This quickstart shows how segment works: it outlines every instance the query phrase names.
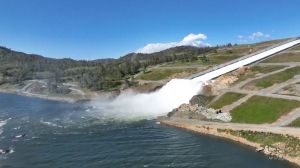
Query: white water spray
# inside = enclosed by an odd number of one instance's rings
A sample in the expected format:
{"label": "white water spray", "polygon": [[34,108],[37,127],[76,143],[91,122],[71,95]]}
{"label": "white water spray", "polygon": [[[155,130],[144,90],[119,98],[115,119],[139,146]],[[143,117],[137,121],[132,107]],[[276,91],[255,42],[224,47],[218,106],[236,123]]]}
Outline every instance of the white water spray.
{"label": "white water spray", "polygon": [[109,118],[122,119],[147,119],[154,118],[158,116],[165,115],[172,110],[177,107],[184,103],[188,103],[191,98],[202,90],[203,83],[195,80],[179,79],[173,79],[165,85],[160,89],[151,93],[141,93],[137,94],[133,92],[127,92],[120,95],[112,101],[104,101],[93,103],[93,107],[94,106],[101,111],[101,117]]}
{"label": "white water spray", "polygon": [[243,59],[212,71],[195,78],[191,80],[185,79],[173,79],[160,89],[154,92],[150,93],[140,93],[138,94],[130,92],[131,93],[124,93],[119,96],[112,101],[106,100],[92,102],[92,106],[96,107],[96,110],[93,110],[94,114],[98,115],[103,118],[118,119],[144,119],[153,118],[164,115],[184,103],[188,103],[191,98],[202,90],[203,84],[212,79],[241,67],[257,61],[267,57],[280,51],[284,50],[300,43],[300,40],[295,40],[252,56]]}

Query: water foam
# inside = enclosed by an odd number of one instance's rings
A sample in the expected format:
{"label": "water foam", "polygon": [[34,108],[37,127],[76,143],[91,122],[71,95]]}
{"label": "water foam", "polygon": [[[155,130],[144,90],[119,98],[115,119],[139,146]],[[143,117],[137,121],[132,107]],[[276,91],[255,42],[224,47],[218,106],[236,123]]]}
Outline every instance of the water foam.
{"label": "water foam", "polygon": [[0,136],[3,132],[3,128],[2,127],[6,125],[9,120],[11,120],[11,118],[9,118],[5,120],[0,120]]}
{"label": "water foam", "polygon": [[48,126],[57,127],[61,128],[63,127],[55,123],[47,121],[45,121],[41,119],[40,122],[41,123]]}
{"label": "water foam", "polygon": [[[172,110],[177,107],[184,103],[188,103],[193,96],[201,91],[203,83],[195,80],[181,79],[173,79],[165,85],[160,89],[154,92],[150,93],[139,93],[129,92],[123,93],[111,101],[102,99],[92,102],[92,106],[94,106],[96,110],[96,114],[104,118],[127,119],[150,119],[159,116],[165,115]],[[97,114],[97,110],[102,111]]]}

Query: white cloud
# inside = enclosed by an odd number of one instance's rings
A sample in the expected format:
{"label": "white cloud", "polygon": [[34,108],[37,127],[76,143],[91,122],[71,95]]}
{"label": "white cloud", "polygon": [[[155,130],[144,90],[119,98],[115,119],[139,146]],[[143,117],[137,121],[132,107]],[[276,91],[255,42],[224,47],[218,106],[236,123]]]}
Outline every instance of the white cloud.
{"label": "white cloud", "polygon": [[242,35],[238,35],[237,37],[239,42],[245,43],[248,42],[248,39],[246,38]]}
{"label": "white cloud", "polygon": [[237,35],[238,39],[243,39],[245,37],[242,35],[238,35],[238,37]]}
{"label": "white cloud", "polygon": [[152,53],[157,52],[170,48],[180,46],[189,46],[200,47],[211,46],[208,44],[201,41],[207,39],[207,36],[204,34],[195,34],[191,33],[183,38],[182,40],[178,42],[160,43],[152,43],[148,44],[142,48],[139,49],[135,52],[138,53]]}
{"label": "white cloud", "polygon": [[265,34],[261,32],[256,32],[252,33],[249,37],[249,39],[254,40],[264,38],[268,38],[271,36],[269,34]]}
{"label": "white cloud", "polygon": [[183,38],[182,42],[189,42],[187,43],[192,42],[200,40],[204,40],[207,39],[207,36],[203,34],[194,34],[192,33],[188,35]]}
{"label": "white cloud", "polygon": [[266,34],[261,32],[256,32],[252,33],[248,36],[238,35],[237,37],[239,42],[243,42],[244,43],[250,41],[261,40],[265,38],[270,38],[271,36],[270,34]]}

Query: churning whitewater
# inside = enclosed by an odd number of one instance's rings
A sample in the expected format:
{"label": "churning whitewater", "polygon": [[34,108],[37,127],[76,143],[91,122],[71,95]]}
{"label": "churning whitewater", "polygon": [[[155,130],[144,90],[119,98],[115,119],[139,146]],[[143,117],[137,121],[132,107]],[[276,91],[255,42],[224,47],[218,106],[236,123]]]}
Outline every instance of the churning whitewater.
{"label": "churning whitewater", "polygon": [[194,80],[182,79],[173,79],[165,85],[160,89],[151,93],[141,93],[137,94],[133,92],[129,92],[123,93],[111,101],[106,100],[96,101],[92,102],[92,106],[101,111],[100,116],[105,118],[124,119],[149,119],[166,114],[175,108],[179,106],[184,103],[188,103],[191,98],[202,90],[203,82]]}
{"label": "churning whitewater", "polygon": [[[299,39],[292,41],[276,47],[270,48],[263,52],[254,55],[246,56],[242,59],[220,67],[202,75],[191,80],[185,79],[173,79],[160,89],[154,92],[150,93],[142,93],[137,94],[132,92],[123,93],[113,100],[107,100],[103,99],[92,102],[92,107],[94,107],[93,114],[97,116],[102,118],[119,119],[149,119],[164,115],[184,103],[188,103],[191,98],[195,95],[201,92],[204,84],[208,81],[219,76],[237,69],[241,67],[260,60],[281,51],[296,45],[300,43]],[[97,111],[101,111],[100,115]]]}

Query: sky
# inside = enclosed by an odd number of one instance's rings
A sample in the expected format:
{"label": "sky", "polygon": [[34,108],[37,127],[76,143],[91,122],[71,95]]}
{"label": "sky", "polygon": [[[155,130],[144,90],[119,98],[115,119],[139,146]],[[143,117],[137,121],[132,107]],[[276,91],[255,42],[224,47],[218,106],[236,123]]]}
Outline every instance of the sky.
{"label": "sky", "polygon": [[89,60],[112,57],[117,58],[131,52],[151,53],[171,47],[183,45],[201,46],[211,46],[229,43],[250,43],[267,40],[287,37],[300,36],[300,16],[299,12],[300,0],[294,0],[180,0],[25,0],[0,0],[0,45],[19,51],[38,54],[54,58],[68,58]]}

